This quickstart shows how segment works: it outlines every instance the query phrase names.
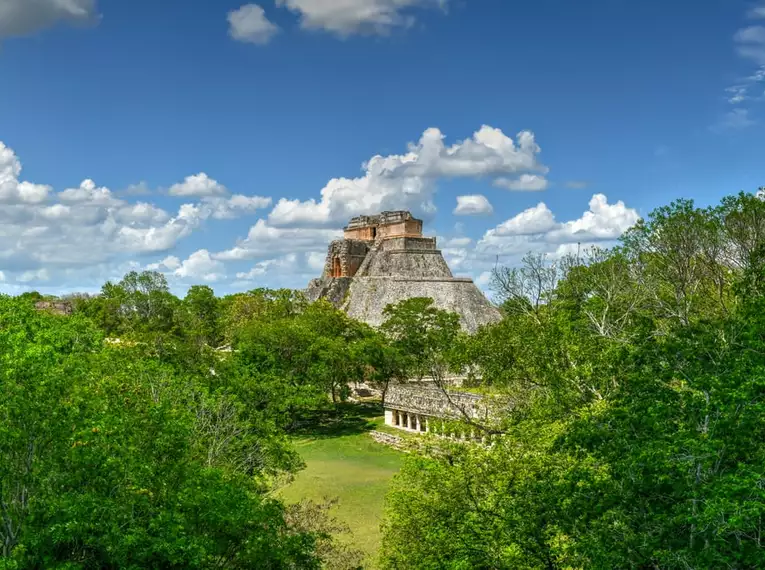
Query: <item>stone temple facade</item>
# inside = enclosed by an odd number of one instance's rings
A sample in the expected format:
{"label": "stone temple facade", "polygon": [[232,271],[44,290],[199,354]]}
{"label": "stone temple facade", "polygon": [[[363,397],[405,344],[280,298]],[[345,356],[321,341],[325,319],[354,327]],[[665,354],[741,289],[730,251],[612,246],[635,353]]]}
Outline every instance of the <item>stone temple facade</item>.
{"label": "stone temple facade", "polygon": [[386,425],[404,430],[424,433],[432,431],[442,420],[461,420],[468,418],[479,423],[486,424],[491,418],[489,409],[484,404],[481,396],[469,393],[450,391],[446,392],[434,386],[427,386],[416,383],[394,384],[389,387],[384,402]]}
{"label": "stone temple facade", "polygon": [[413,297],[432,297],[435,307],[457,313],[465,330],[472,333],[482,325],[500,320],[500,314],[469,278],[454,277],[439,250],[434,237],[424,237],[422,233],[422,221],[414,218],[408,211],[391,211],[372,216],[361,216],[351,219],[344,231],[344,237],[330,244],[322,276],[311,281],[306,292],[308,300],[326,299],[354,318],[377,327],[383,322],[383,311],[386,306]]}

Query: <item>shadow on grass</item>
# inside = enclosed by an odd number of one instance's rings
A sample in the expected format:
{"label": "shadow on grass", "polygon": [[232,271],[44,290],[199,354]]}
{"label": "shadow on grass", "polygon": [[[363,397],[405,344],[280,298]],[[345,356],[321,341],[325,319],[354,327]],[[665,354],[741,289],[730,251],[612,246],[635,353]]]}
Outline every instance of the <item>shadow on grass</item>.
{"label": "shadow on grass", "polygon": [[316,412],[310,416],[306,416],[300,419],[290,432],[292,435],[305,437],[320,438],[331,438],[359,434],[375,429],[372,419],[383,415],[383,406],[379,403],[368,403],[364,402],[356,403],[347,402],[338,404],[332,409]]}

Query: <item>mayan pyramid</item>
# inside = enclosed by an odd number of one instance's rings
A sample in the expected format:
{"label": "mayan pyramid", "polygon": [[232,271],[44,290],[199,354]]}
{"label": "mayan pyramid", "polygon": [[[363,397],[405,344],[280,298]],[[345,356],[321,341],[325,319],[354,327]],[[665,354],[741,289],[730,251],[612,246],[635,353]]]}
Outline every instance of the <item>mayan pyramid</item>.
{"label": "mayan pyramid", "polygon": [[391,211],[372,216],[361,216],[353,218],[344,230],[344,238],[331,242],[322,276],[311,281],[306,292],[309,300],[326,299],[355,319],[377,326],[383,323],[383,311],[386,306],[413,297],[431,297],[436,307],[459,314],[463,329],[472,333],[482,325],[499,320],[499,312],[485,297],[470,278],[454,277],[436,244],[436,238],[422,236],[422,221],[414,218],[409,211]]}

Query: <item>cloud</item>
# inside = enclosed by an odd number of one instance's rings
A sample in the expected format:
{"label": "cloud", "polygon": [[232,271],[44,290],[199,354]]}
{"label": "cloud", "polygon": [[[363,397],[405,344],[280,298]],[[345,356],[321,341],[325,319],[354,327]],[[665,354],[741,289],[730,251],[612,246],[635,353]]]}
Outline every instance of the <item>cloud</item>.
{"label": "cloud", "polygon": [[66,189],[58,194],[58,199],[63,202],[67,202],[75,204],[84,204],[100,206],[116,206],[124,203],[114,196],[108,188],[102,187],[97,187],[94,181],[87,179],[82,182],[78,188]]}
{"label": "cloud", "polygon": [[26,271],[16,278],[17,281],[23,283],[28,283],[34,281],[48,281],[50,278],[48,271],[44,268],[34,271]]}
{"label": "cloud", "polygon": [[743,57],[751,59],[761,65],[765,64],[765,26],[755,25],[738,30],[734,36],[737,52]]}
{"label": "cloud", "polygon": [[589,186],[589,182],[583,181],[572,180],[565,183],[565,187],[571,189],[585,189]]}
{"label": "cloud", "polygon": [[494,186],[515,191],[541,191],[547,189],[548,185],[548,181],[542,176],[530,174],[523,174],[517,179],[499,178],[494,181]]}
{"label": "cloud", "polygon": [[757,122],[751,119],[749,109],[743,108],[734,108],[725,114],[716,124],[711,126],[710,129],[715,132],[720,132],[734,130],[740,130],[746,128],[755,124]]}
{"label": "cloud", "polygon": [[[208,194],[193,202],[182,204],[174,214],[146,201],[128,201],[88,178],[78,185],[56,193],[48,186],[21,180],[21,162],[12,149],[0,142],[0,264],[9,282],[35,284],[47,276],[49,282],[60,284],[68,280],[83,283],[89,279],[112,278],[114,267],[127,267],[126,263],[142,265],[131,258],[170,251],[209,220],[226,220],[248,215],[271,204],[271,198],[233,194],[220,195],[220,184],[205,176],[188,177],[183,184],[194,193]],[[172,269],[190,276],[199,266],[201,259],[199,255]],[[220,271],[211,270],[199,274],[208,280]]]}
{"label": "cloud", "polygon": [[46,200],[51,189],[46,185],[33,184],[28,182],[23,182],[19,180],[22,168],[21,163],[12,150],[0,141],[0,204],[27,203],[39,203]]}
{"label": "cloud", "polygon": [[[208,282],[216,282],[225,279],[224,264],[218,260],[212,258],[208,250],[202,249],[193,253],[178,266],[174,269],[173,274],[178,277],[189,280],[200,280]],[[165,258],[165,262],[169,261],[174,264],[174,259]],[[163,262],[166,266],[168,264]]]}
{"label": "cloud", "polygon": [[202,198],[203,206],[209,210],[209,215],[214,219],[233,219],[245,214],[253,213],[259,209],[269,207],[272,203],[271,197],[251,196],[236,194],[227,198],[215,197]]}
{"label": "cloud", "polygon": [[280,31],[279,27],[271,22],[266,18],[264,10],[261,6],[254,4],[242,5],[239,9],[228,12],[229,32],[230,37],[237,41],[262,45],[266,44]]}
{"label": "cloud", "polygon": [[539,148],[532,132],[524,131],[518,134],[515,141],[496,128],[484,125],[469,138],[449,146],[444,145],[445,135],[437,128],[426,129],[417,143],[411,143],[406,154],[373,157],[363,165],[364,175],[357,178],[335,178],[329,181],[321,191],[321,198],[304,201],[281,198],[268,217],[269,224],[276,226],[339,226],[352,216],[373,213],[385,210],[408,209],[421,216],[429,217],[436,211],[432,200],[438,179],[493,177],[530,171],[547,171],[546,167],[538,162]]}
{"label": "cloud", "polygon": [[120,193],[121,195],[132,196],[147,195],[151,194],[151,190],[148,185],[144,180],[136,184],[132,184],[127,187]]}
{"label": "cloud", "polygon": [[486,289],[489,285],[491,281],[492,273],[489,271],[483,271],[475,280],[476,285],[482,289]]}
{"label": "cloud", "polygon": [[609,204],[607,198],[604,194],[594,194],[589,203],[589,209],[579,219],[567,222],[550,232],[547,237],[549,241],[568,243],[579,241],[613,240],[618,238],[638,221],[639,216],[636,210],[627,207],[621,199],[614,204]]}
{"label": "cloud", "polygon": [[485,215],[493,213],[493,207],[485,196],[481,195],[465,195],[457,197],[457,205],[453,212],[456,215]]}
{"label": "cloud", "polygon": [[[727,102],[737,107],[728,112],[715,124],[711,126],[710,130],[717,132],[740,129],[748,127],[756,123],[749,117],[749,109],[741,106],[748,102],[757,102],[765,99],[760,85],[765,79],[765,26],[759,25],[750,25],[736,31],[733,38],[736,51],[743,58],[753,60],[759,67],[748,76],[738,79],[735,84],[725,88],[725,97]],[[750,8],[746,15],[750,20],[765,19],[765,3],[761,3]]]}
{"label": "cloud", "polygon": [[329,242],[342,236],[342,231],[338,230],[309,228],[284,228],[271,226],[264,219],[260,219],[250,229],[246,238],[239,241],[235,247],[225,251],[213,254],[213,258],[226,261],[245,260],[255,259],[275,254],[291,252],[310,251],[319,251],[326,248]]}
{"label": "cloud", "polygon": [[147,269],[153,271],[161,271],[167,269],[174,271],[180,267],[181,263],[180,259],[175,256],[168,256],[159,262],[147,265]]}
{"label": "cloud", "polygon": [[471,244],[473,240],[468,237],[456,237],[454,238],[439,238],[439,243],[442,248],[457,248],[466,247]]}
{"label": "cloud", "polygon": [[232,285],[239,288],[244,287],[251,287],[258,282],[267,279],[270,286],[291,286],[304,287],[309,280],[320,275],[324,267],[325,259],[325,253],[313,252],[304,252],[300,253],[288,253],[279,257],[267,259],[256,263],[247,271],[238,272]]}
{"label": "cloud", "polygon": [[144,202],[139,202],[131,205],[126,205],[116,210],[115,215],[116,220],[127,225],[136,226],[155,226],[167,222],[170,217],[166,211],[151,204]]}
{"label": "cloud", "polygon": [[728,95],[727,98],[728,103],[735,105],[741,103],[749,98],[747,94],[748,89],[748,85],[735,85],[727,88],[725,90]]}
{"label": "cloud", "polygon": [[544,203],[540,202],[537,206],[527,209],[497,226],[493,231],[495,236],[520,236],[538,234],[542,234],[550,231],[557,226],[554,215]]}
{"label": "cloud", "polygon": [[219,196],[228,194],[226,187],[216,181],[203,172],[186,177],[183,182],[175,184],[168,191],[170,195],[177,196],[191,196],[200,197]]}
{"label": "cloud", "polygon": [[411,26],[415,21],[411,10],[417,8],[445,8],[449,0],[276,0],[276,5],[285,7],[300,16],[301,28],[329,32],[341,37],[357,34],[367,34],[386,35],[394,28]]}
{"label": "cloud", "polygon": [[281,267],[283,269],[293,269],[297,262],[297,254],[291,253],[281,258],[265,260],[257,263],[247,272],[239,272],[236,276],[238,280],[251,281],[258,277],[265,275],[271,270]]}
{"label": "cloud", "polygon": [[270,206],[273,200],[269,197],[249,196],[238,194],[231,194],[226,187],[202,172],[198,174],[186,177],[183,182],[172,185],[167,193],[174,196],[189,197],[197,197],[201,198],[201,204],[195,207],[195,215],[204,219],[211,217],[215,219],[232,219]]}
{"label": "cloud", "polygon": [[522,254],[530,250],[536,250],[548,252],[554,251],[562,244],[590,243],[616,240],[640,219],[637,211],[626,206],[623,201],[618,201],[614,204],[609,204],[606,196],[602,194],[594,194],[589,202],[589,208],[580,218],[562,223],[558,222],[546,204],[541,202],[536,206],[522,212],[487,231],[477,245],[477,250],[484,254]]}
{"label": "cloud", "polygon": [[77,25],[87,24],[97,19],[96,0],[1,0],[0,5],[0,40],[4,38],[29,35],[44,29],[52,27],[60,22]]}
{"label": "cloud", "polygon": [[765,19],[765,4],[761,4],[753,7],[747,12],[747,17],[751,19]]}

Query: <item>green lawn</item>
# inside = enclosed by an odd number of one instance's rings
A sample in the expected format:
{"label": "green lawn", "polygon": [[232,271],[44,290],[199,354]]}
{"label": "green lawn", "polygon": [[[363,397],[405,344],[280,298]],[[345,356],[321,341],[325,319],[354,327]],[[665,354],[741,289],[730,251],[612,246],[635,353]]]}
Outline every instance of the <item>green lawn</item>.
{"label": "green lawn", "polygon": [[346,405],[337,417],[323,419],[320,423],[305,428],[295,442],[296,447],[306,463],[306,468],[298,474],[295,480],[279,492],[287,502],[297,502],[303,499],[319,500],[337,497],[340,503],[333,509],[333,515],[352,529],[352,537],[347,537],[355,546],[369,555],[366,567],[372,568],[380,545],[380,532],[379,528],[385,494],[390,480],[400,467],[402,454],[380,444],[375,443],[367,432],[382,423],[382,410],[374,406],[356,406]]}

